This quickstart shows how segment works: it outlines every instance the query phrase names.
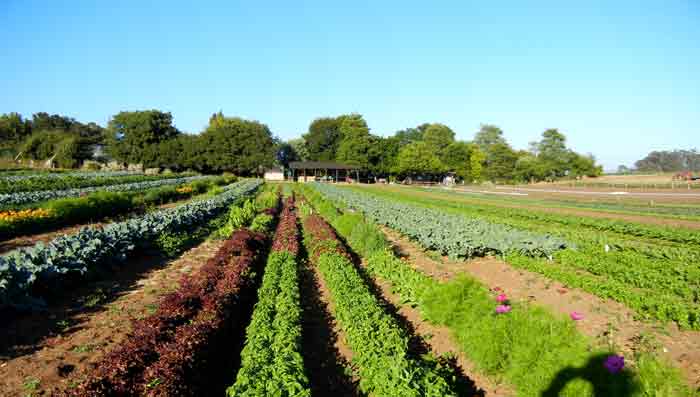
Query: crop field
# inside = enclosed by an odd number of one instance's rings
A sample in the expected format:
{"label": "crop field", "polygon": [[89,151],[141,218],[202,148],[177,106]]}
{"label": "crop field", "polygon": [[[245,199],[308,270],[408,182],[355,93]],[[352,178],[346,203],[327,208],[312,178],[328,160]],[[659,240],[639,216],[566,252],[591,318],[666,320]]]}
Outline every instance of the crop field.
{"label": "crop field", "polygon": [[700,205],[665,202],[651,206],[636,200],[581,200],[558,197],[522,197],[443,189],[385,185],[264,183],[258,179],[186,174],[151,176],[125,172],[8,173],[0,177],[0,392],[4,396],[438,396],[697,396],[700,385],[700,232]]}

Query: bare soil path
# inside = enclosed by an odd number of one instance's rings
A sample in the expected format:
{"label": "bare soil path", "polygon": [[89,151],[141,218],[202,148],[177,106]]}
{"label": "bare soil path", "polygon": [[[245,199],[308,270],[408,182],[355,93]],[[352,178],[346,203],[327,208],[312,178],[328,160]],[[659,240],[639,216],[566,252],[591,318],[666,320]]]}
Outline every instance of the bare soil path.
{"label": "bare soil path", "polygon": [[584,314],[584,318],[576,323],[578,330],[604,345],[612,344],[629,356],[638,349],[655,349],[672,363],[681,369],[692,387],[700,387],[700,332],[679,330],[675,324],[671,323],[666,325],[636,320],[634,311],[615,301],[603,299],[578,289],[570,288],[563,284],[546,278],[538,274],[516,269],[496,258],[484,258],[468,261],[451,261],[445,257],[438,257],[425,252],[419,245],[402,236],[396,231],[383,227],[383,232],[398,254],[409,259],[407,263],[439,280],[448,280],[460,274],[465,273],[477,279],[491,289],[500,288],[511,300],[527,302],[545,307],[562,316],[568,317],[574,311]]}
{"label": "bare soil path", "polygon": [[32,314],[20,317],[0,329],[0,388],[3,396],[47,395],[52,390],[64,390],[77,383],[83,371],[123,340],[130,331],[129,325],[132,319],[145,316],[153,312],[160,296],[175,289],[182,278],[200,268],[223,245],[223,240],[208,240],[190,249],[174,260],[168,261],[153,255],[144,255],[114,272],[114,278],[77,289],[64,298],[51,302],[47,312]]}
{"label": "bare soil path", "polygon": [[353,354],[345,342],[342,331],[331,314],[333,308],[329,292],[317,269],[305,260],[300,267],[300,293],[302,309],[302,336],[304,365],[311,382],[312,396],[358,396],[362,395],[359,390],[359,379],[355,374],[351,362]]}

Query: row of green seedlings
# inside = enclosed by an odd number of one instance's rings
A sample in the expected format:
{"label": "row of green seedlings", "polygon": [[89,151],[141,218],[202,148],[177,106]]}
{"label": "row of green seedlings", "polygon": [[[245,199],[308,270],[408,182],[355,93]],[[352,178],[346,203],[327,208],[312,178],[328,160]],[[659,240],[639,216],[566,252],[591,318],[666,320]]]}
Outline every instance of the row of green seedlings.
{"label": "row of green seedlings", "polygon": [[[62,392],[68,396],[140,395],[154,396],[192,396],[218,394],[221,390],[210,390],[217,382],[212,381],[226,364],[232,351],[237,343],[231,336],[247,322],[245,306],[252,303],[255,290],[255,275],[264,257],[268,239],[265,234],[243,228],[232,233],[215,255],[193,275],[184,277],[177,290],[162,297],[155,313],[145,318],[134,320],[131,325],[132,330],[127,339],[101,359],[83,382],[75,388]],[[259,216],[266,217],[277,212],[273,208]]]}
{"label": "row of green seedlings", "polygon": [[273,240],[272,251],[268,259],[252,318],[246,332],[246,344],[241,354],[241,366],[234,384],[227,389],[227,396],[291,396],[306,397],[311,395],[308,378],[305,373],[303,359],[301,353],[301,315],[298,264],[297,259],[299,252],[297,217],[294,205],[294,198],[290,196],[286,201]]}
{"label": "row of green seedlings", "polygon": [[353,351],[352,362],[357,368],[360,380],[359,385],[361,391],[373,396],[457,396],[452,380],[454,375],[451,370],[438,362],[427,357],[414,357],[409,350],[409,337],[393,317],[385,311],[376,297],[371,291],[352,261],[350,256],[330,226],[320,216],[313,214],[305,215],[303,222],[304,232],[304,243],[312,262],[318,269],[330,292],[330,298],[333,304],[332,313],[344,334],[349,347]]}
{"label": "row of green seedlings", "polygon": [[359,213],[347,211],[343,204],[330,201],[313,188],[305,187],[304,194],[321,214],[331,222],[352,248],[365,257],[368,271],[375,277],[387,280],[406,303],[418,308],[424,318],[432,323],[449,328],[459,348],[482,371],[489,375],[504,379],[514,387],[518,396],[599,396],[603,395],[638,396],[660,395],[669,396],[687,396],[691,393],[678,371],[651,352],[637,352],[635,356],[626,358],[628,366],[624,369],[624,357],[615,354],[614,346],[600,347],[578,332],[573,319],[561,318],[540,307],[504,301],[503,291],[492,291],[474,279],[464,275],[450,282],[441,283],[396,257],[381,231]]}
{"label": "row of green seedlings", "polygon": [[217,177],[206,179],[197,180],[187,184],[164,186],[137,192],[98,192],[80,197],[55,199],[39,205],[32,205],[32,209],[45,210],[46,216],[23,218],[16,221],[0,221],[0,241],[10,239],[17,236],[41,233],[68,226],[84,223],[100,221],[106,218],[132,213],[140,213],[156,206],[184,199],[208,192],[216,193],[218,187],[235,182],[230,178]]}
{"label": "row of green seedlings", "polygon": [[[624,241],[614,233],[608,231],[603,234],[599,230],[585,228],[582,224],[561,225],[553,221],[548,213],[529,213],[500,208],[492,208],[459,202],[449,197],[439,201],[418,197],[380,192],[373,192],[373,196],[394,200],[407,201],[453,213],[485,218],[493,222],[498,222],[527,230],[548,232],[561,235],[576,244],[576,249],[566,249],[554,253],[551,259],[535,258],[515,253],[506,255],[505,260],[513,266],[542,274],[547,277],[607,299],[613,299],[633,309],[640,318],[673,321],[685,329],[700,329],[700,305],[698,293],[700,289],[700,268],[692,265],[698,261],[698,254],[693,252],[689,245],[687,249],[666,247],[665,243],[645,244],[638,238],[626,237]],[[668,287],[660,291],[658,285]]]}

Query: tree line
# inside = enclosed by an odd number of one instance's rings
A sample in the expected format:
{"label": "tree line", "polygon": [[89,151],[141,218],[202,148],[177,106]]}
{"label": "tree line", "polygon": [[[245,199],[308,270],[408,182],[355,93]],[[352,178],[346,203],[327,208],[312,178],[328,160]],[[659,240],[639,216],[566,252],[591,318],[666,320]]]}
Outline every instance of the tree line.
{"label": "tree line", "polygon": [[449,172],[468,182],[489,180],[499,182],[552,180],[564,177],[597,176],[603,171],[591,155],[582,155],[567,147],[565,135],[556,129],[549,129],[543,132],[540,140],[531,143],[528,150],[516,150],[507,141],[502,130],[495,125],[482,125],[472,141],[458,140],[450,127],[440,123],[427,123],[398,131],[389,136],[374,135],[362,115],[354,113],[314,119],[300,138],[284,141],[274,136],[268,127],[260,122],[225,116],[221,111],[212,115],[206,128],[200,134],[187,134],[174,127],[171,113],[157,110],[121,112],[113,116],[105,129],[94,123],[82,124],[69,117],[37,113],[25,120],[17,112],[0,116],[0,150],[14,154],[21,152],[23,157],[41,160],[54,156],[60,167],[74,167],[93,156],[95,145],[104,146],[108,158],[122,162],[142,164],[146,167],[170,168],[174,170],[196,170],[204,173],[230,171],[240,174],[258,174],[271,165],[288,166],[289,162],[297,160],[335,161],[356,166],[369,176],[401,179],[418,177],[440,179]]}
{"label": "tree line", "polygon": [[696,149],[686,150],[680,150],[676,149],[671,151],[652,151],[643,158],[635,162],[633,169],[623,165],[618,167],[618,173],[647,172],[679,172],[683,171],[700,172],[700,154]]}
{"label": "tree line", "polygon": [[488,180],[500,182],[553,180],[564,177],[595,176],[602,174],[602,169],[591,155],[581,155],[567,147],[565,135],[556,129],[549,129],[543,132],[540,141],[531,142],[529,150],[515,150],[507,141],[502,130],[495,125],[482,125],[472,141],[457,140],[455,132],[448,126],[438,123],[425,123],[413,128],[407,128],[387,137],[373,135],[363,117],[357,113],[333,117],[325,117],[314,120],[302,137],[283,143],[278,152],[278,158],[281,163],[297,160],[332,160],[360,167],[373,175],[400,179],[419,176],[438,179],[450,171],[468,183]]}

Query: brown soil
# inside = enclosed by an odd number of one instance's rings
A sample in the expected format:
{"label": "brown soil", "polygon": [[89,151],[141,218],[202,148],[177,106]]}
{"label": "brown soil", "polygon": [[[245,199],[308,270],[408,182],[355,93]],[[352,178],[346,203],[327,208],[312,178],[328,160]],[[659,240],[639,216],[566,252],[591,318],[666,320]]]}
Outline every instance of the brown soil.
{"label": "brown soil", "polygon": [[400,297],[392,292],[391,283],[380,278],[375,278],[374,282],[383,300],[390,303],[391,307],[401,319],[410,329],[425,347],[436,356],[450,355],[456,358],[452,367],[458,374],[459,378],[463,379],[462,388],[460,395],[473,396],[512,396],[516,394],[508,385],[498,383],[494,380],[477,372],[473,364],[461,351],[455,343],[448,328],[432,324],[423,319],[418,309],[402,303]]}
{"label": "brown soil", "polygon": [[219,249],[223,241],[209,240],[185,252],[177,260],[167,261],[157,257],[145,255],[141,258],[116,271],[111,280],[90,284],[71,292],[70,296],[52,301],[46,312],[27,315],[16,319],[9,325],[0,329],[0,388],[5,396],[44,395],[55,389],[66,389],[77,383],[84,371],[123,339],[130,330],[129,325],[132,319],[145,316],[153,312],[160,296],[175,289],[182,277],[198,269]]}
{"label": "brown soil", "polygon": [[300,290],[302,310],[302,336],[304,365],[310,380],[312,395],[317,396],[357,396],[362,395],[358,389],[359,380],[356,369],[351,364],[352,352],[345,342],[342,331],[331,314],[333,308],[329,292],[322,278],[315,267],[305,261],[300,267]]}
{"label": "brown soil", "polygon": [[606,346],[611,343],[629,356],[635,350],[654,348],[664,357],[681,369],[692,387],[700,387],[700,331],[682,331],[673,323],[665,325],[636,321],[634,312],[620,303],[610,300],[606,300],[578,289],[571,288],[537,274],[513,268],[506,263],[495,258],[484,258],[463,262],[455,262],[428,254],[417,245],[393,230],[382,228],[386,236],[399,254],[411,259],[407,263],[439,280],[448,280],[461,273],[467,273],[492,289],[500,288],[511,300],[529,302],[543,306],[567,318],[574,311],[582,313],[585,317],[576,323],[578,329],[584,334],[595,339]]}

